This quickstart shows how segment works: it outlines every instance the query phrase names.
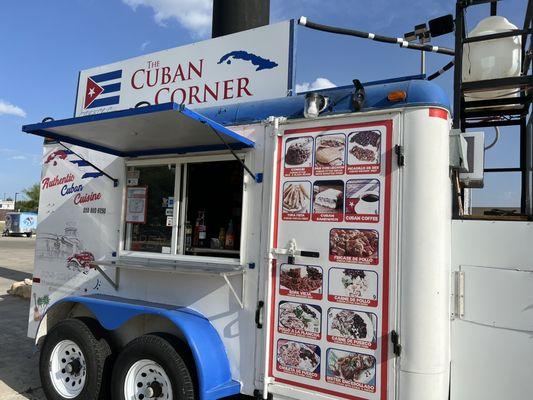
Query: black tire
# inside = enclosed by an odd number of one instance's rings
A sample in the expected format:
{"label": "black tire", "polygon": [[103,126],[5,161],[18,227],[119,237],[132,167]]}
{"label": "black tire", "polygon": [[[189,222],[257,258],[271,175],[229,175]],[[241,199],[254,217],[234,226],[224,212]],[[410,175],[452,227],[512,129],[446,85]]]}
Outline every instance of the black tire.
{"label": "black tire", "polygon": [[127,373],[134,363],[140,360],[146,359],[154,361],[162,367],[170,380],[172,388],[173,396],[172,400],[195,400],[194,384],[187,365],[171,344],[160,336],[149,334],[137,338],[131,341],[122,351],[119,355],[114,365],[111,391],[113,400],[125,400],[124,385]]}
{"label": "black tire", "polygon": [[74,400],[96,400],[103,397],[101,396],[102,388],[102,380],[107,360],[111,354],[110,346],[104,338],[97,339],[87,325],[77,319],[66,319],[55,325],[46,336],[42,347],[40,356],[39,369],[43,390],[48,400],[66,400],[55,388],[51,380],[49,369],[52,352],[56,345],[64,340],[70,340],[77,344],[81,350],[86,362],[86,379],[84,387]]}
{"label": "black tire", "polygon": [[32,237],[32,233],[26,233],[26,235],[29,239],[30,238]]}

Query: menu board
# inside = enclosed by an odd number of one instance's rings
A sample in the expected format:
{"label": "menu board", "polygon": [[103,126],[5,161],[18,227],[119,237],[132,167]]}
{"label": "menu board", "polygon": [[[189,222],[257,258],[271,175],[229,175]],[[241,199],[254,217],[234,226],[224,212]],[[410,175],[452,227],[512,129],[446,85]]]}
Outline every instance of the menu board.
{"label": "menu board", "polygon": [[287,130],[277,143],[279,151],[276,220],[275,247],[284,247],[293,239],[298,249],[320,253],[318,258],[296,257],[296,263],[289,264],[286,257],[280,256],[275,262],[272,283],[272,316],[270,332],[271,349],[269,374],[275,381],[343,398],[376,400],[387,398],[389,257],[392,120],[369,123]]}

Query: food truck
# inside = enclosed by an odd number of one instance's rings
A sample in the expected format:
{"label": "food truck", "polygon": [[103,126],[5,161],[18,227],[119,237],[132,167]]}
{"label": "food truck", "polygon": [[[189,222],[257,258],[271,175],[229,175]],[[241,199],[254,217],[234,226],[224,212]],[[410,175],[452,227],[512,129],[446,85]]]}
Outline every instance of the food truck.
{"label": "food truck", "polygon": [[35,233],[37,226],[37,214],[33,212],[11,212],[6,214],[5,219],[5,225],[3,234],[7,236],[14,235],[24,235],[30,237]]}
{"label": "food truck", "polygon": [[[526,210],[524,216],[477,218],[467,215],[468,159],[476,169],[482,156],[467,145],[463,128],[453,132],[449,99],[439,86],[420,75],[297,94],[292,93],[295,21],[288,21],[82,71],[79,80],[74,117],[23,126],[25,132],[45,137],[33,290],[28,333],[40,348],[40,376],[48,399],[217,399],[240,394],[262,399],[304,400],[315,399],[420,400],[527,399],[533,391],[530,377],[533,278],[530,251],[533,229]],[[531,122],[526,137],[531,144]],[[305,18],[299,24],[313,26]]]}

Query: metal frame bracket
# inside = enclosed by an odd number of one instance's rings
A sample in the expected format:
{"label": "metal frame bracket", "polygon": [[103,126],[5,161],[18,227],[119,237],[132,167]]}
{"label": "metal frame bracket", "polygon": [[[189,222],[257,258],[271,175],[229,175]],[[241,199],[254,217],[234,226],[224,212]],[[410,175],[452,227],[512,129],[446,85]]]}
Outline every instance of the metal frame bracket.
{"label": "metal frame bracket", "polygon": [[233,285],[229,279],[228,276],[232,276],[236,274],[228,273],[221,273],[220,275],[228,286],[235,299],[239,305],[241,309],[244,309],[244,273],[241,273],[243,282],[242,281],[241,295],[239,296],[236,291]]}
{"label": "metal frame bracket", "polygon": [[102,276],[114,289],[118,291],[119,287],[120,269],[119,267],[115,267],[115,279],[113,280],[98,264],[91,264]]}

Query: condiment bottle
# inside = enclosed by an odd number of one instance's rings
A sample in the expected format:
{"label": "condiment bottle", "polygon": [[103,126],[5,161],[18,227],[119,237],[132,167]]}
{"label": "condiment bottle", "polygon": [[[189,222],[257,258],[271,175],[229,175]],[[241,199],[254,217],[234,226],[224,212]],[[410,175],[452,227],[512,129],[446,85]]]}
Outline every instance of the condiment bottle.
{"label": "condiment bottle", "polygon": [[206,234],[205,215],[205,211],[199,211],[195,226],[195,232],[193,245],[196,247],[205,247]]}
{"label": "condiment bottle", "polygon": [[234,235],[233,224],[232,220],[230,220],[226,234],[225,242],[225,246],[223,246],[227,249],[233,249],[234,247]]}
{"label": "condiment bottle", "polygon": [[226,233],[224,228],[222,226],[219,231],[218,240],[219,240],[219,244],[220,248],[224,248],[225,244]]}
{"label": "condiment bottle", "polygon": [[192,245],[192,226],[190,222],[191,221],[186,221],[185,228],[185,247],[186,249],[190,249]]}

